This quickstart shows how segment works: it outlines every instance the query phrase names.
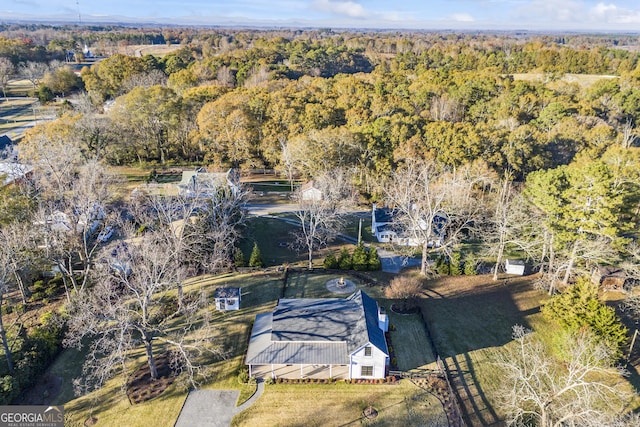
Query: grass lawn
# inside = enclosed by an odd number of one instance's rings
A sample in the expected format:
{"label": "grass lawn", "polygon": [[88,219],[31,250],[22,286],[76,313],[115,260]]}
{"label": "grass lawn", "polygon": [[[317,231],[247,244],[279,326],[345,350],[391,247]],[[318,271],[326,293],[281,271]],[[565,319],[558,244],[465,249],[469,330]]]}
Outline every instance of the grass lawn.
{"label": "grass lawn", "polygon": [[[436,359],[434,353],[428,340],[424,326],[420,318],[419,314],[403,315],[397,314],[387,309],[390,322],[394,327],[390,332],[392,346],[395,350],[395,355],[398,369],[404,371],[408,371],[422,368],[435,369],[435,363]],[[391,304],[382,304],[389,308]]]}
{"label": "grass lawn", "polygon": [[[432,395],[424,392],[406,379],[395,385],[351,385],[340,383],[326,385],[322,384],[268,385],[257,403],[233,419],[232,426],[338,426],[355,425],[398,426],[423,425],[447,425],[440,402]],[[363,412],[371,403],[378,412],[378,416],[373,422],[363,418]],[[444,423],[429,424],[438,420]]]}
{"label": "grass lawn", "polygon": [[[222,286],[236,286],[242,288],[242,310],[227,312],[212,311],[212,322],[217,322],[220,326],[214,333],[214,339],[221,344],[228,355],[226,359],[208,364],[208,379],[202,383],[202,388],[225,389],[237,389],[241,392],[239,403],[247,399],[255,391],[255,386],[239,384],[236,377],[243,366],[243,356],[246,350],[250,329],[256,314],[272,309],[282,292],[282,281],[279,274],[230,274],[215,276],[200,276],[185,282],[185,293],[205,291],[213,306],[213,293],[216,288]],[[157,398],[135,405],[131,405],[121,391],[121,376],[111,379],[102,389],[65,403],[70,394],[66,387],[56,401],[65,404],[65,409],[74,422],[82,423],[92,414],[98,416],[100,425],[145,426],[152,419],[157,426],[173,426],[186,398],[186,389],[178,380]],[[57,360],[52,370],[67,379],[80,376],[82,360],[67,349]],[[136,361],[136,366],[142,366],[147,362],[141,357]],[[156,348],[156,354],[162,353],[162,348]]]}

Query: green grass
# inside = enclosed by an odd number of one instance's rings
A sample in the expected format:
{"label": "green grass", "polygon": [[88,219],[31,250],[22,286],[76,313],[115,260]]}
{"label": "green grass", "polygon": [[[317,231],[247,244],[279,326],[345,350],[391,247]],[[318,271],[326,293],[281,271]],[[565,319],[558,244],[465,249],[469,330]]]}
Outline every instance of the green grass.
{"label": "green grass", "polygon": [[[357,425],[396,426],[409,425],[430,425],[429,421],[442,420],[443,412],[440,402],[432,395],[424,392],[407,380],[403,380],[398,385],[350,385],[339,382],[334,384],[309,384],[283,385],[279,384],[267,386],[264,393],[256,404],[234,418],[232,426],[334,426]],[[370,404],[379,412],[374,422],[363,419],[363,412]],[[443,424],[433,425],[446,425],[446,417]]]}
{"label": "green grass", "polygon": [[[386,310],[389,316],[390,324],[394,326],[390,332],[392,345],[395,351],[395,355],[398,369],[404,371],[408,371],[419,368],[432,368],[436,367],[433,364],[436,360],[433,350],[428,340],[424,326],[418,314],[404,315],[396,314],[390,310]],[[390,303],[385,305],[389,307]]]}
{"label": "green grass", "polygon": [[288,248],[293,243],[294,239],[291,233],[298,228],[283,221],[271,218],[253,217],[247,221],[247,227],[243,238],[240,243],[240,248],[243,252],[245,260],[248,264],[250,257],[254,242],[257,242],[266,266],[281,265],[285,263],[295,263],[304,261],[306,258],[306,253],[299,253]]}

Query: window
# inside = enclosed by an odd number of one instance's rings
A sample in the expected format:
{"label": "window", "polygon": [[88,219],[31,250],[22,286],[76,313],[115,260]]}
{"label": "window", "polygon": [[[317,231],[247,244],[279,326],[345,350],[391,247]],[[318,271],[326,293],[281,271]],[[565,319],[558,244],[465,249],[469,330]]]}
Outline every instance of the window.
{"label": "window", "polygon": [[361,366],[361,376],[373,376],[373,366]]}
{"label": "window", "polygon": [[372,354],[372,350],[371,346],[366,346],[364,349],[364,355],[370,357]]}

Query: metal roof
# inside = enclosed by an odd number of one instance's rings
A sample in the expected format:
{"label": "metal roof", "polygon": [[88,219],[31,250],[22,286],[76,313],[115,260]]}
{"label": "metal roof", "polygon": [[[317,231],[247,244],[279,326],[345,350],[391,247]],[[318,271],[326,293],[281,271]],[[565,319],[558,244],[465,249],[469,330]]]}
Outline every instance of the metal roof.
{"label": "metal roof", "polygon": [[388,355],[388,351],[383,331],[378,327],[378,307],[376,302],[363,292],[359,290],[347,298],[309,299],[281,299],[273,313],[257,315],[253,328],[246,359],[246,364],[349,364],[349,355],[369,342]]}

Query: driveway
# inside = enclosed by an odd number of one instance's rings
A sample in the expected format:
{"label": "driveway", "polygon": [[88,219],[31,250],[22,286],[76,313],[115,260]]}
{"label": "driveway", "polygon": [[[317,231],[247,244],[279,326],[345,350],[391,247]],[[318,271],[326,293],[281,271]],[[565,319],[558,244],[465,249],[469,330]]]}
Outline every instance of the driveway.
{"label": "driveway", "polygon": [[264,391],[264,381],[258,381],[256,392],[245,402],[242,405],[235,407],[240,393],[238,390],[207,390],[203,389],[190,391],[174,427],[230,427],[232,419],[235,415],[243,411],[253,404],[261,395]]}

